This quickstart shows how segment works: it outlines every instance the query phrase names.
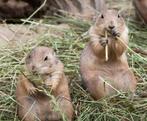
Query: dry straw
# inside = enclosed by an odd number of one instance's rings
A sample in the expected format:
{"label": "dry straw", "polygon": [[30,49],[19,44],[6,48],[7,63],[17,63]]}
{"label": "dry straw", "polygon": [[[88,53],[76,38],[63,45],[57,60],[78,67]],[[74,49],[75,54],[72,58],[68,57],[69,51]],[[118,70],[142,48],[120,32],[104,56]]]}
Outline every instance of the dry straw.
{"label": "dry straw", "polygon": [[[81,79],[79,69],[79,60],[80,54],[84,47],[88,39],[83,37],[84,36],[80,36],[87,31],[90,25],[86,22],[79,20],[71,18],[65,17],[58,18],[51,18],[54,23],[59,21],[67,23],[72,27],[68,30],[61,31],[55,28],[53,29],[58,33],[62,32],[61,36],[52,36],[48,33],[42,33],[37,39],[29,40],[26,42],[16,46],[15,48],[8,48],[0,49],[0,110],[0,121],[18,121],[17,115],[16,105],[17,103],[15,99],[15,92],[18,74],[19,75],[21,69],[23,72],[23,64],[24,66],[23,60],[24,56],[34,47],[39,45],[52,46],[56,52],[59,58],[61,59],[65,66],[65,72],[69,79],[70,90],[75,111],[75,121],[120,121],[124,120],[129,121],[147,121],[147,97],[143,98],[140,96],[142,92],[146,92],[147,88],[147,76],[146,57],[143,57],[138,54],[134,53],[131,48],[136,48],[147,49],[147,28],[139,27],[136,23],[132,21],[127,21],[130,29],[130,39],[128,55],[128,61],[131,68],[133,69],[137,79],[138,79],[138,83],[137,88],[136,95],[133,99],[130,94],[125,94],[125,96],[120,94],[119,93],[111,97],[107,97],[103,99],[98,101],[94,101],[87,91],[83,87],[81,83]],[[50,23],[49,18],[42,23],[37,25],[45,26]],[[77,41],[82,40],[84,41]],[[31,23],[31,21],[28,22]]]}
{"label": "dry straw", "polygon": [[[107,41],[105,48],[105,61],[108,61],[109,57],[108,59],[108,43]],[[108,39],[108,34],[106,30],[105,33],[105,38]]]}

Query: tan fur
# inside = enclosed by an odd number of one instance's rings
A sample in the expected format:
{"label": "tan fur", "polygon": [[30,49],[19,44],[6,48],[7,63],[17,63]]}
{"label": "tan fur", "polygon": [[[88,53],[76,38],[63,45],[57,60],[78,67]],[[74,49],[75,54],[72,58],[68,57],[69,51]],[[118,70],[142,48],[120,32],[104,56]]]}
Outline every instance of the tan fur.
{"label": "tan fur", "polygon": [[140,20],[147,24],[147,0],[133,0],[133,3],[135,7],[136,14],[139,19]]}
{"label": "tan fur", "polygon": [[115,26],[115,31],[120,33],[120,36],[127,45],[128,41],[128,30],[122,17],[118,17],[118,13],[113,10],[109,10],[102,14],[104,18],[101,18],[101,14],[97,19],[95,25],[90,28],[89,32],[90,36],[90,40],[89,42],[83,51],[81,55],[80,62],[80,69],[83,80],[84,83],[91,95],[96,99],[97,99],[116,93],[116,90],[121,91],[129,91],[134,92],[136,87],[136,80],[132,72],[129,68],[125,51],[126,51],[126,46],[125,46],[113,36],[108,36],[108,46],[109,54],[108,52],[109,57],[108,61],[105,61],[105,47],[103,47],[100,43],[100,41],[104,39],[104,31],[110,27],[108,26]]}
{"label": "tan fur", "polygon": [[[26,57],[26,66],[30,73],[37,73],[41,75],[42,77],[42,82],[47,86],[45,87],[50,87],[50,85],[52,89],[51,94],[52,95],[56,98],[57,102],[59,105],[60,111],[67,117],[68,121],[71,121],[73,116],[73,107],[71,101],[70,95],[69,93],[68,82],[64,73],[64,67],[62,63],[56,56],[53,50],[53,49],[45,47],[38,47],[34,49],[33,49],[30,54]],[[28,80],[25,76],[21,76],[18,80],[18,82],[16,92],[16,98],[18,102],[21,105],[18,105],[18,115],[22,120],[24,116],[25,121],[36,121],[38,117],[41,121],[60,121],[62,118],[59,112],[57,112],[53,111],[53,105],[50,101],[49,97],[45,94],[36,90],[38,85],[35,85],[35,82],[33,83]]]}

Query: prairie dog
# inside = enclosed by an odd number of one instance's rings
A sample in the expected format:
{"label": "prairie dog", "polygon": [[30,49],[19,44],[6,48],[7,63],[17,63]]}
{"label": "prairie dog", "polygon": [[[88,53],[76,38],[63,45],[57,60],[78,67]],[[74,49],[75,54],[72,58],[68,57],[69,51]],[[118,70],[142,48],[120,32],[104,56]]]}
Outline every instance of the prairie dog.
{"label": "prairie dog", "polygon": [[[124,43],[128,44],[128,29],[123,18],[119,15],[117,11],[113,10],[107,10],[106,12],[99,15],[97,19],[95,24],[89,29],[90,40],[87,45],[84,49],[81,55],[80,60],[80,70],[83,80],[84,83],[90,93],[95,99],[99,99],[103,97],[108,96],[113,94],[117,91],[124,91],[128,92],[129,91],[134,92],[136,87],[137,82],[134,76],[132,71],[129,68],[127,60],[126,52],[126,46],[120,41],[115,38],[118,36],[122,39]],[[105,49],[106,43],[108,46],[108,57],[109,57],[108,61],[105,61]],[[104,35],[105,31],[110,31],[111,33],[106,39]]]}
{"label": "prairie dog", "polygon": [[[36,73],[41,75],[42,77],[42,82],[47,86],[51,86],[52,89],[51,94],[52,95],[56,98],[58,104],[61,112],[67,117],[67,121],[71,121],[73,116],[73,107],[71,101],[70,95],[69,93],[68,82],[64,73],[64,67],[61,61],[56,57],[55,53],[52,48],[45,47],[41,46],[42,47],[37,47],[30,52],[27,56],[25,60],[27,69],[28,69],[30,73],[34,74]],[[16,99],[19,103],[18,108],[18,114],[21,120],[28,121],[34,121],[38,120],[45,121],[61,121],[62,119],[61,114],[58,112],[53,111],[53,106],[49,97],[44,93],[37,90],[37,85],[26,78],[25,76],[21,75],[18,82],[16,90]]]}

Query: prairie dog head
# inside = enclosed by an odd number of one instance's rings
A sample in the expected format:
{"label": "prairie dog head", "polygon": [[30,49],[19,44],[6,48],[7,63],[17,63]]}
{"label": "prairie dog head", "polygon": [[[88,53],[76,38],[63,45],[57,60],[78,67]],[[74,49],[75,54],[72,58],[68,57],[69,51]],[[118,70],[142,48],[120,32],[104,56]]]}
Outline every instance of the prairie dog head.
{"label": "prairie dog head", "polygon": [[53,49],[51,48],[46,47],[42,46],[38,47],[37,47],[32,50],[27,56],[25,60],[26,66],[29,72],[40,74],[46,74],[50,73],[51,69],[54,64],[58,63],[58,60]]}
{"label": "prairie dog head", "polygon": [[102,32],[106,31],[104,30],[109,30],[111,31],[112,29],[116,30],[120,33],[124,31],[125,31],[126,27],[125,22],[122,16],[115,10],[109,10],[105,11],[106,12],[100,14],[96,20],[96,27]]}

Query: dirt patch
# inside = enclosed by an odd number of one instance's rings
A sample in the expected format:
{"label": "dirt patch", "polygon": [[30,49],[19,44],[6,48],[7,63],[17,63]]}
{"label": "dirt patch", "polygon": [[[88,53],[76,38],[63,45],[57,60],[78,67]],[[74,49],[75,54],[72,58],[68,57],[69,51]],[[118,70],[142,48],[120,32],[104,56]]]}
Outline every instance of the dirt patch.
{"label": "dirt patch", "polygon": [[58,35],[59,36],[63,34],[61,31],[60,33],[58,32],[53,30],[53,28],[63,29],[67,29],[70,27],[67,25],[62,24],[60,25],[50,25],[50,28],[48,24],[48,27],[43,24],[37,25],[28,25],[12,24],[1,24],[0,27],[0,48],[8,46],[15,46],[16,42],[18,44],[24,43],[28,41],[31,41],[32,39],[36,39],[41,35],[45,33],[48,34],[46,33],[56,36]]}

